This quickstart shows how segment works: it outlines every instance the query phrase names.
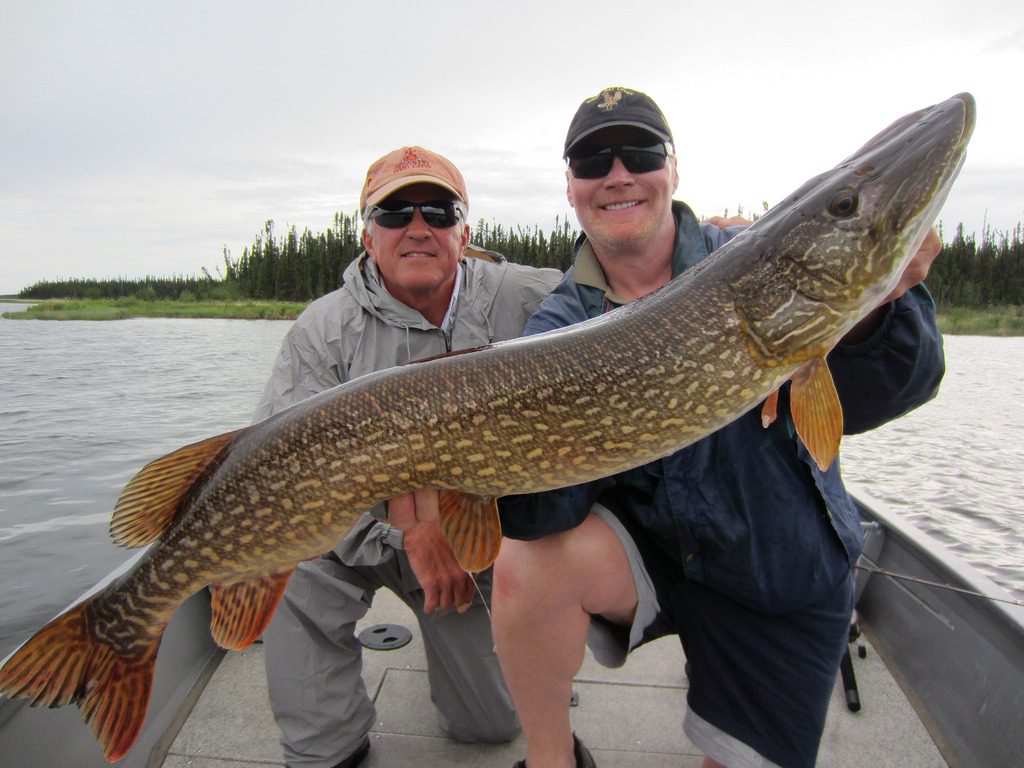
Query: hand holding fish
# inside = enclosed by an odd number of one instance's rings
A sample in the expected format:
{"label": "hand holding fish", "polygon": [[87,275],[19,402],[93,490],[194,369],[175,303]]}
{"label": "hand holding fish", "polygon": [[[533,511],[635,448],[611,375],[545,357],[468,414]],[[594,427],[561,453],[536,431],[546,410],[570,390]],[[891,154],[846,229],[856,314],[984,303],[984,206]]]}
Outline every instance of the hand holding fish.
{"label": "hand holding fish", "polygon": [[749,225],[753,223],[752,220],[740,215],[728,216],[730,217],[716,216],[712,216],[705,219],[705,222],[721,228],[738,225]]}
{"label": "hand holding fish", "polygon": [[917,251],[905,268],[895,288],[886,298],[886,304],[900,297],[907,291],[925,280],[932,264],[938,256],[942,248],[942,241],[937,231],[934,227],[929,230]]}
{"label": "hand holding fish", "polygon": [[446,537],[439,524],[439,492],[435,489],[426,488],[397,496],[388,501],[388,520],[394,527],[403,532],[405,551],[411,566],[424,592],[424,612],[430,614],[439,608],[445,611],[454,607],[463,614],[472,604],[474,588],[471,578],[460,566]]}

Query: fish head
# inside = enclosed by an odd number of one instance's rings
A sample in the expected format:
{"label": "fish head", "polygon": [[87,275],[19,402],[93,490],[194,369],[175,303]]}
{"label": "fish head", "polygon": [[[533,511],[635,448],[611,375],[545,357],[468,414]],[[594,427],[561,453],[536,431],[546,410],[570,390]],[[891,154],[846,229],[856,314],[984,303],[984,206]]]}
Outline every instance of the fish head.
{"label": "fish head", "polygon": [[898,119],[834,169],[813,178],[772,209],[742,235],[757,239],[757,257],[733,283],[737,306],[764,353],[778,359],[780,347],[806,349],[808,355],[826,352],[856,323],[885,300],[931,228],[964,161],[967,146],[975,123],[975,103],[971,94],[965,93]]}

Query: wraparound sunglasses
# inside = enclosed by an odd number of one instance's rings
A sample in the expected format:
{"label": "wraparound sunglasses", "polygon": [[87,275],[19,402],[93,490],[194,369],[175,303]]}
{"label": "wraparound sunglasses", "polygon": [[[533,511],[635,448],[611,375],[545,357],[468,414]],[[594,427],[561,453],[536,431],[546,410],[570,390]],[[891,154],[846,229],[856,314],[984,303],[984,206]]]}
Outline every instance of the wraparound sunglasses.
{"label": "wraparound sunglasses", "polygon": [[651,146],[617,145],[593,145],[581,147],[570,152],[568,159],[568,166],[574,177],[580,179],[596,179],[605,177],[611,170],[615,156],[620,158],[627,171],[636,174],[648,173],[662,169],[665,165],[668,156],[672,155],[672,145],[668,143],[660,143]]}
{"label": "wraparound sunglasses", "polygon": [[393,201],[389,200],[372,208],[370,218],[376,223],[385,228],[394,229],[405,227],[411,223],[417,208],[425,221],[431,228],[450,228],[458,222],[462,215],[462,210],[459,204],[453,201],[430,201],[422,203],[414,203],[403,201]]}

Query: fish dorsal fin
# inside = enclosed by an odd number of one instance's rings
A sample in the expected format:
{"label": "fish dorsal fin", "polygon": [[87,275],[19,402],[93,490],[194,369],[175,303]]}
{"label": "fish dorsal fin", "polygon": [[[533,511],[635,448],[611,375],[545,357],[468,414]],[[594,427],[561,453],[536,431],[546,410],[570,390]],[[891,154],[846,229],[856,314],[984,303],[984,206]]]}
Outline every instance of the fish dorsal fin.
{"label": "fish dorsal fin", "polygon": [[496,498],[474,495],[452,490],[441,490],[440,495],[440,525],[452,548],[461,567],[467,572],[474,573],[482,571],[489,567],[497,557],[501,544],[501,528]]}
{"label": "fish dorsal fin", "polygon": [[133,477],[122,492],[116,504],[110,526],[110,534],[116,543],[125,547],[143,546],[157,539],[173,522],[181,503],[195,483],[211,467],[215,465],[221,453],[242,430],[237,430],[186,446],[149,463]]}
{"label": "fish dorsal fin", "polygon": [[821,357],[812,360],[797,371],[792,378],[790,408],[797,433],[822,471],[828,469],[838,453],[843,430],[843,417],[839,397],[825,359]]}
{"label": "fish dorsal fin", "polygon": [[269,623],[294,569],[238,582],[211,585],[212,601],[211,632],[215,641],[223,648],[239,650],[248,646],[260,637]]}

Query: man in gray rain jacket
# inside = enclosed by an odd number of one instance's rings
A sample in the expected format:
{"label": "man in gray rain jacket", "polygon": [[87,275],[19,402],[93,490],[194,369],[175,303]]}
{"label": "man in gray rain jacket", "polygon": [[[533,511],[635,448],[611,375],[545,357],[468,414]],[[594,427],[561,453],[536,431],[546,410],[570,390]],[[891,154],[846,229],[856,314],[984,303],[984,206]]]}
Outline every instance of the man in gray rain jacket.
{"label": "man in gray rain jacket", "polygon": [[[427,656],[431,694],[443,730],[459,741],[503,742],[514,738],[520,728],[494,654],[488,614],[469,577],[459,567],[436,521],[436,508],[424,512],[422,498],[436,505],[436,496],[404,495],[366,513],[335,550],[298,566],[264,639],[270,697],[289,767],[352,768],[366,757],[375,711],[361,676],[361,648],[354,631],[381,585],[390,588],[417,614]],[[508,263],[502,256],[469,246],[466,191],[462,175],[447,159],[419,147],[402,147],[371,165],[361,197],[366,251],[345,270],[343,287],[309,304],[288,333],[255,416],[258,421],[326,389],[371,372],[434,355],[517,337],[526,321],[561,277],[560,272]],[[489,600],[489,570],[477,579]]]}

